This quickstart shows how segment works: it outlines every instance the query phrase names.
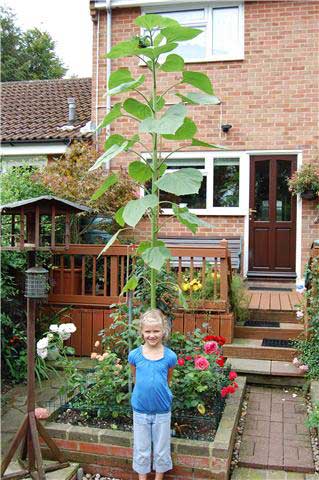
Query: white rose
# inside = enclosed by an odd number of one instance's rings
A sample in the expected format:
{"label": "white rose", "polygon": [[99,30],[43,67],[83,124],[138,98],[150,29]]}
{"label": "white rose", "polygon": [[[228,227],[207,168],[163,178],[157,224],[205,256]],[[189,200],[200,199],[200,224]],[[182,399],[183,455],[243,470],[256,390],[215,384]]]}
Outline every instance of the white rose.
{"label": "white rose", "polygon": [[76,328],[75,324],[71,323],[67,323],[63,325],[65,325],[65,331],[67,331],[69,333],[73,333],[75,332],[77,328]]}
{"label": "white rose", "polygon": [[46,358],[48,354],[48,350],[45,348],[41,349],[37,348],[37,355],[43,359],[45,359]]}
{"label": "white rose", "polygon": [[37,349],[42,350],[42,349],[46,349],[48,346],[48,342],[49,342],[47,337],[45,337],[43,338],[37,342]]}
{"label": "white rose", "polygon": [[50,324],[49,330],[52,332],[57,333],[59,330],[59,325],[57,324],[52,324],[51,326]]}

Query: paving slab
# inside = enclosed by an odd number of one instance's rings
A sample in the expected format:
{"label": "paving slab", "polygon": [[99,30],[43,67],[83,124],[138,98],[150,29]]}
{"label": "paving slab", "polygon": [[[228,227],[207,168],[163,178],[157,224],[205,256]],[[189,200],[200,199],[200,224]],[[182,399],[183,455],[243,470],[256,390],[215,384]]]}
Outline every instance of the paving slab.
{"label": "paving slab", "polygon": [[289,472],[274,470],[258,469],[254,469],[248,468],[240,467],[235,469],[231,477],[231,480],[318,480],[319,477],[314,476],[310,475],[310,476],[297,472]]}
{"label": "paving slab", "polygon": [[271,361],[269,360],[242,359],[238,358],[231,358],[231,357],[227,359],[226,364],[231,364],[235,371],[239,373],[246,372],[244,373],[263,374],[270,375],[271,371]]}
{"label": "paving slab", "polygon": [[[80,465],[76,463],[72,463],[67,467],[53,472],[49,472],[45,474],[46,480],[69,480],[73,479]],[[18,462],[11,462],[6,471],[6,474],[13,473],[18,472],[16,471],[22,470]],[[48,466],[54,462],[45,461],[43,466]],[[31,479],[31,476],[28,475],[21,480]]]}
{"label": "paving slab", "polygon": [[270,370],[271,375],[280,376],[286,376],[284,375],[300,377],[304,374],[296,367],[290,362],[276,361],[272,360],[271,363],[271,372]]}
{"label": "paving slab", "polygon": [[[281,388],[270,388],[250,386],[246,419],[239,456],[239,466],[257,469],[277,469],[297,473],[314,473],[314,465],[309,431],[304,427],[307,416],[304,399],[300,391]],[[278,478],[287,478],[278,476]]]}

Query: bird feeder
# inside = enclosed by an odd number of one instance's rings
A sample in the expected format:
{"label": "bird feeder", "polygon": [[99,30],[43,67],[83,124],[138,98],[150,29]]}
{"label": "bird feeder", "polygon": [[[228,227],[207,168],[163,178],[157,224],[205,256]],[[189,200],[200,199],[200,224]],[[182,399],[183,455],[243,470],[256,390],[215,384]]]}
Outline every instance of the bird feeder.
{"label": "bird feeder", "polygon": [[35,299],[46,299],[48,295],[49,284],[48,283],[48,272],[45,268],[41,267],[31,267],[26,272],[25,297]]}

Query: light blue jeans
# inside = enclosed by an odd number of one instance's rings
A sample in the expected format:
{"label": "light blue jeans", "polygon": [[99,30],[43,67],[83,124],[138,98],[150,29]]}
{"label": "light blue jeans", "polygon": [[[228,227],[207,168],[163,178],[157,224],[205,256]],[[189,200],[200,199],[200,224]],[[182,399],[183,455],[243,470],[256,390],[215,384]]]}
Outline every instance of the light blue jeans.
{"label": "light blue jeans", "polygon": [[140,413],[133,411],[133,418],[134,449],[133,454],[133,469],[140,474],[146,474],[151,472],[151,463],[152,443],[153,445],[153,469],[160,474],[172,469],[171,450],[170,446],[171,424],[171,412],[160,414],[152,414]]}

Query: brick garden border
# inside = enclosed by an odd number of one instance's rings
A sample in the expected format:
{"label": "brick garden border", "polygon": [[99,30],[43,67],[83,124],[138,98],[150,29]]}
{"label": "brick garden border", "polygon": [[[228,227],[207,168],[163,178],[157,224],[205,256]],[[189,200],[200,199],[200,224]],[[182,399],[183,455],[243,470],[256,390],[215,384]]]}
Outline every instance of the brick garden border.
{"label": "brick garden border", "polygon": [[[235,394],[227,398],[225,408],[214,440],[212,442],[172,438],[172,449],[174,468],[165,475],[166,479],[183,480],[197,479],[206,480],[228,480],[235,436],[246,384],[246,377],[238,377],[238,388]],[[132,480],[137,478],[132,469],[132,432],[118,431],[50,422],[46,422],[46,428],[50,435],[54,439],[69,461],[78,462],[87,472],[113,475],[123,479]],[[44,458],[50,459],[50,452],[42,443],[42,450]]]}

